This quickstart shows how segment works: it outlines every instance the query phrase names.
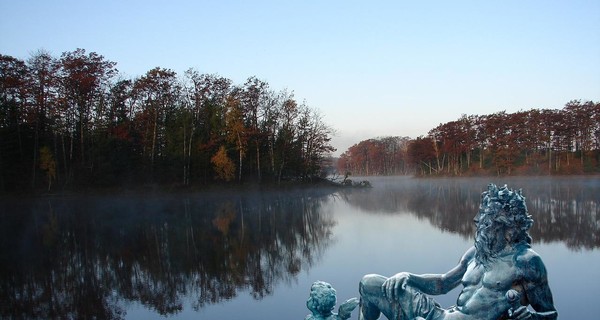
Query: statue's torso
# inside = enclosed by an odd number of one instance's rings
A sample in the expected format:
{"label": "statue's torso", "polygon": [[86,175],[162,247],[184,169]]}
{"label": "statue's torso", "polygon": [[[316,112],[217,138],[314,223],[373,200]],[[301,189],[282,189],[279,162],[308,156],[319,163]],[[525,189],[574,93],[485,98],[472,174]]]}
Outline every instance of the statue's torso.
{"label": "statue's torso", "polygon": [[516,289],[520,290],[521,274],[519,269],[515,264],[515,253],[502,256],[490,263],[487,268],[477,263],[474,259],[470,261],[467,270],[462,279],[462,283],[464,287],[457,300],[456,315],[452,315],[453,311],[449,312],[449,319],[497,319],[509,309],[510,305],[505,296],[506,292],[510,289]]}

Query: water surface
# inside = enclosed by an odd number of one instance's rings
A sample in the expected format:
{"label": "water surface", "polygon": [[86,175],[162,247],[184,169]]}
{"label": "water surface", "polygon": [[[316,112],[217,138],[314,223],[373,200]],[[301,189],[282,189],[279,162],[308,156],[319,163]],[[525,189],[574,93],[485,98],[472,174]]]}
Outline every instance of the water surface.
{"label": "water surface", "polygon": [[[474,229],[472,219],[477,210],[481,193],[489,182],[523,189],[529,210],[535,221],[531,234],[534,240],[533,249],[541,255],[547,268],[556,306],[562,319],[591,318],[600,313],[600,304],[592,300],[600,296],[600,182],[597,178],[417,179],[395,177],[370,179],[375,188],[347,190],[305,190],[293,192],[247,192],[232,194],[202,193],[181,195],[60,197],[28,199],[3,199],[0,205],[0,318],[83,318],[92,316],[113,319],[302,319],[308,312],[305,305],[311,283],[317,280],[328,281],[338,290],[338,301],[357,296],[357,283],[366,272],[390,275],[403,271],[422,273],[442,273],[453,267],[465,250],[472,246]],[[454,305],[459,288],[436,299],[444,306]]]}

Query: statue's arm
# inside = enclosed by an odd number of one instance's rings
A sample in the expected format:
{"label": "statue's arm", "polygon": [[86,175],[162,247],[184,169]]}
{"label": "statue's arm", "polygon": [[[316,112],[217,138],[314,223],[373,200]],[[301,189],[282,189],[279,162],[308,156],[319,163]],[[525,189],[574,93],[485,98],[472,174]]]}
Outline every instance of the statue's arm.
{"label": "statue's arm", "polygon": [[534,253],[529,253],[524,259],[520,259],[519,263],[523,274],[523,286],[525,297],[527,301],[536,312],[530,312],[524,307],[519,308],[514,314],[513,318],[518,319],[521,313],[525,319],[527,313],[531,314],[531,319],[548,319],[552,320],[557,319],[558,314],[553,303],[553,297],[548,282],[546,269],[540,257]]}
{"label": "statue's arm", "polygon": [[475,252],[475,248],[471,247],[461,258],[457,266],[444,274],[414,274],[406,272],[402,272],[395,275],[386,280],[383,285],[384,294],[388,297],[394,298],[400,289],[404,289],[407,285],[413,287],[426,294],[433,295],[445,294],[459,285],[467,269],[469,261],[473,259]]}

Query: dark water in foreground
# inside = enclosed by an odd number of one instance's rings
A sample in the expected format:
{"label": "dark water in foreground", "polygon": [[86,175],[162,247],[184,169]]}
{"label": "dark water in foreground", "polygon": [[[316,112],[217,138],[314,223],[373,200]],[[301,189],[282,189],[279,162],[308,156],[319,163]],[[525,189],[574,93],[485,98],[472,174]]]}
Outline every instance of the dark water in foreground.
{"label": "dark water in foreground", "polygon": [[[399,177],[370,179],[375,188],[366,190],[306,190],[297,192],[241,193],[228,195],[207,193],[182,195],[65,197],[0,201],[0,318],[36,318],[165,319],[303,319],[308,312],[305,305],[311,283],[317,280],[328,281],[338,290],[338,302],[357,295],[357,283],[366,272],[390,275],[402,271],[421,273],[441,273],[451,269],[473,241],[473,217],[478,207],[480,194],[490,182],[524,190],[529,210],[535,221],[531,234],[534,240],[533,249],[541,255],[549,272],[549,281],[561,319],[593,319],[600,313],[600,182],[599,178],[487,178],[419,180]],[[436,299],[444,306],[452,306],[459,292],[455,290]]]}

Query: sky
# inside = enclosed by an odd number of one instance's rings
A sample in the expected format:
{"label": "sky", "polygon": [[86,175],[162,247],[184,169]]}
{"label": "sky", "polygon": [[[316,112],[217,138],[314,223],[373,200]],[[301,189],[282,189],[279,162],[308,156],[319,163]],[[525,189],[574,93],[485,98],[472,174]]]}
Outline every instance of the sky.
{"label": "sky", "polygon": [[337,131],[332,141],[338,155],[362,140],[385,136],[423,137],[437,125],[458,119],[464,114],[489,114],[501,111],[513,112],[537,108],[560,109],[569,101],[575,99],[600,102],[600,0],[540,1],[351,1],[324,0],[284,1],[216,1],[59,0],[0,0],[0,53],[25,60],[41,48],[58,58],[62,53],[80,48],[103,55],[108,60],[116,62],[120,73],[126,77],[138,77],[155,67],[172,69],[181,75],[189,68],[229,78],[236,84],[243,84],[247,78],[254,76],[269,83],[271,89],[293,91],[297,100],[321,112],[324,121]]}

